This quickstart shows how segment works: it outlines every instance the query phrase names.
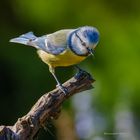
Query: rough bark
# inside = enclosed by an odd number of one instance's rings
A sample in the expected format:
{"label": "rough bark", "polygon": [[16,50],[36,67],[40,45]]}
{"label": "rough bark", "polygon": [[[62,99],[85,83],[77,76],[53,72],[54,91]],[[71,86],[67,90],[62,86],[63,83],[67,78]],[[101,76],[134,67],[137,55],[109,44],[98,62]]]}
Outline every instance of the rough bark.
{"label": "rough bark", "polygon": [[46,93],[38,100],[27,114],[21,118],[18,119],[16,123],[12,126],[0,126],[0,140],[33,140],[35,137],[40,128],[44,127],[45,122],[49,119],[56,119],[59,117],[61,109],[60,107],[63,102],[68,98],[73,95],[80,92],[91,89],[92,88],[92,84],[95,80],[92,78],[90,74],[84,71],[78,71],[80,72],[66,82],[62,85],[67,89],[67,95],[64,94],[61,90],[57,88],[53,90],[48,93]]}

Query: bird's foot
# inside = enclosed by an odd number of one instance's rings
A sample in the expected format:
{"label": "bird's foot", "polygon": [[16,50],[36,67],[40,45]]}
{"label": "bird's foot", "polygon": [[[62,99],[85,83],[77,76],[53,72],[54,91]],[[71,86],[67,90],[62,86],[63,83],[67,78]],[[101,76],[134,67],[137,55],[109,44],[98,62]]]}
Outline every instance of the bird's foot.
{"label": "bird's foot", "polygon": [[78,70],[78,73],[76,74],[81,73],[88,73],[86,71],[82,69],[78,66],[76,64],[75,68]]}
{"label": "bird's foot", "polygon": [[68,92],[68,89],[65,87],[61,85],[63,84],[57,84],[56,87],[58,87],[64,94],[66,96]]}
{"label": "bird's foot", "polygon": [[76,64],[75,68],[78,69],[79,74],[81,71],[82,73],[85,72],[86,72],[86,71],[82,69],[78,66]]}
{"label": "bird's foot", "polygon": [[78,66],[76,64],[75,68],[78,69],[78,73],[76,73],[75,78],[79,79],[77,78],[80,78],[83,74],[86,75],[84,74],[89,75],[90,75],[88,72],[82,69]]}

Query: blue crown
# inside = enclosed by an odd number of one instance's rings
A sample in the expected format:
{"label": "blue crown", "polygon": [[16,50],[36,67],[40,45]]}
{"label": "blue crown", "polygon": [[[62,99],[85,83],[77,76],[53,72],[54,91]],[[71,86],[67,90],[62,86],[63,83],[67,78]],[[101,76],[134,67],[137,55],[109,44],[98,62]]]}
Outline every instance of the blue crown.
{"label": "blue crown", "polygon": [[97,29],[92,27],[85,27],[84,36],[88,38],[90,43],[96,44],[97,42],[98,44],[99,38],[99,33]]}

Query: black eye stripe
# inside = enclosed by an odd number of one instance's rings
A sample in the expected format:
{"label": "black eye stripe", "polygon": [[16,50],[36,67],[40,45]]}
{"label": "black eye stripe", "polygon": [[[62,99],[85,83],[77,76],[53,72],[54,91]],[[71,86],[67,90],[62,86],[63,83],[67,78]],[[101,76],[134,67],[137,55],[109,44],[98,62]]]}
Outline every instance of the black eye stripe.
{"label": "black eye stripe", "polygon": [[75,34],[80,41],[82,42],[82,40],[76,32]]}
{"label": "black eye stripe", "polygon": [[[90,54],[88,52],[84,53],[76,51],[79,49],[77,45],[78,44],[74,44],[77,42],[73,42],[72,39],[74,36],[80,38],[78,37],[80,36],[76,35],[77,30],[76,30],[71,33],[70,34],[68,40],[68,46],[73,53],[79,56],[84,57],[88,56]],[[79,39],[79,40],[80,40],[81,39]]]}
{"label": "black eye stripe", "polygon": [[75,34],[81,42],[82,45],[85,46],[86,46],[86,44],[79,36],[75,31]]}
{"label": "black eye stripe", "polygon": [[85,42],[81,42],[82,45],[85,46],[86,46],[86,43]]}

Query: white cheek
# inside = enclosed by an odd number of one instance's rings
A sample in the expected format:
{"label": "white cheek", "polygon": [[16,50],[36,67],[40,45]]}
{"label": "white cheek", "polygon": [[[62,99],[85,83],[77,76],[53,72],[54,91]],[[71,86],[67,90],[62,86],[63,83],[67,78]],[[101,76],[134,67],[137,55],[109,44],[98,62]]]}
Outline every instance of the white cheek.
{"label": "white cheek", "polygon": [[74,51],[78,54],[87,54],[88,52],[86,48],[84,48],[86,47],[82,45],[80,39],[79,41],[79,37],[78,39],[74,34],[72,37],[72,43]]}
{"label": "white cheek", "polygon": [[86,50],[85,46],[82,45],[80,40],[77,40],[76,43],[77,48],[78,47],[80,52],[83,53],[87,53],[87,48]]}

